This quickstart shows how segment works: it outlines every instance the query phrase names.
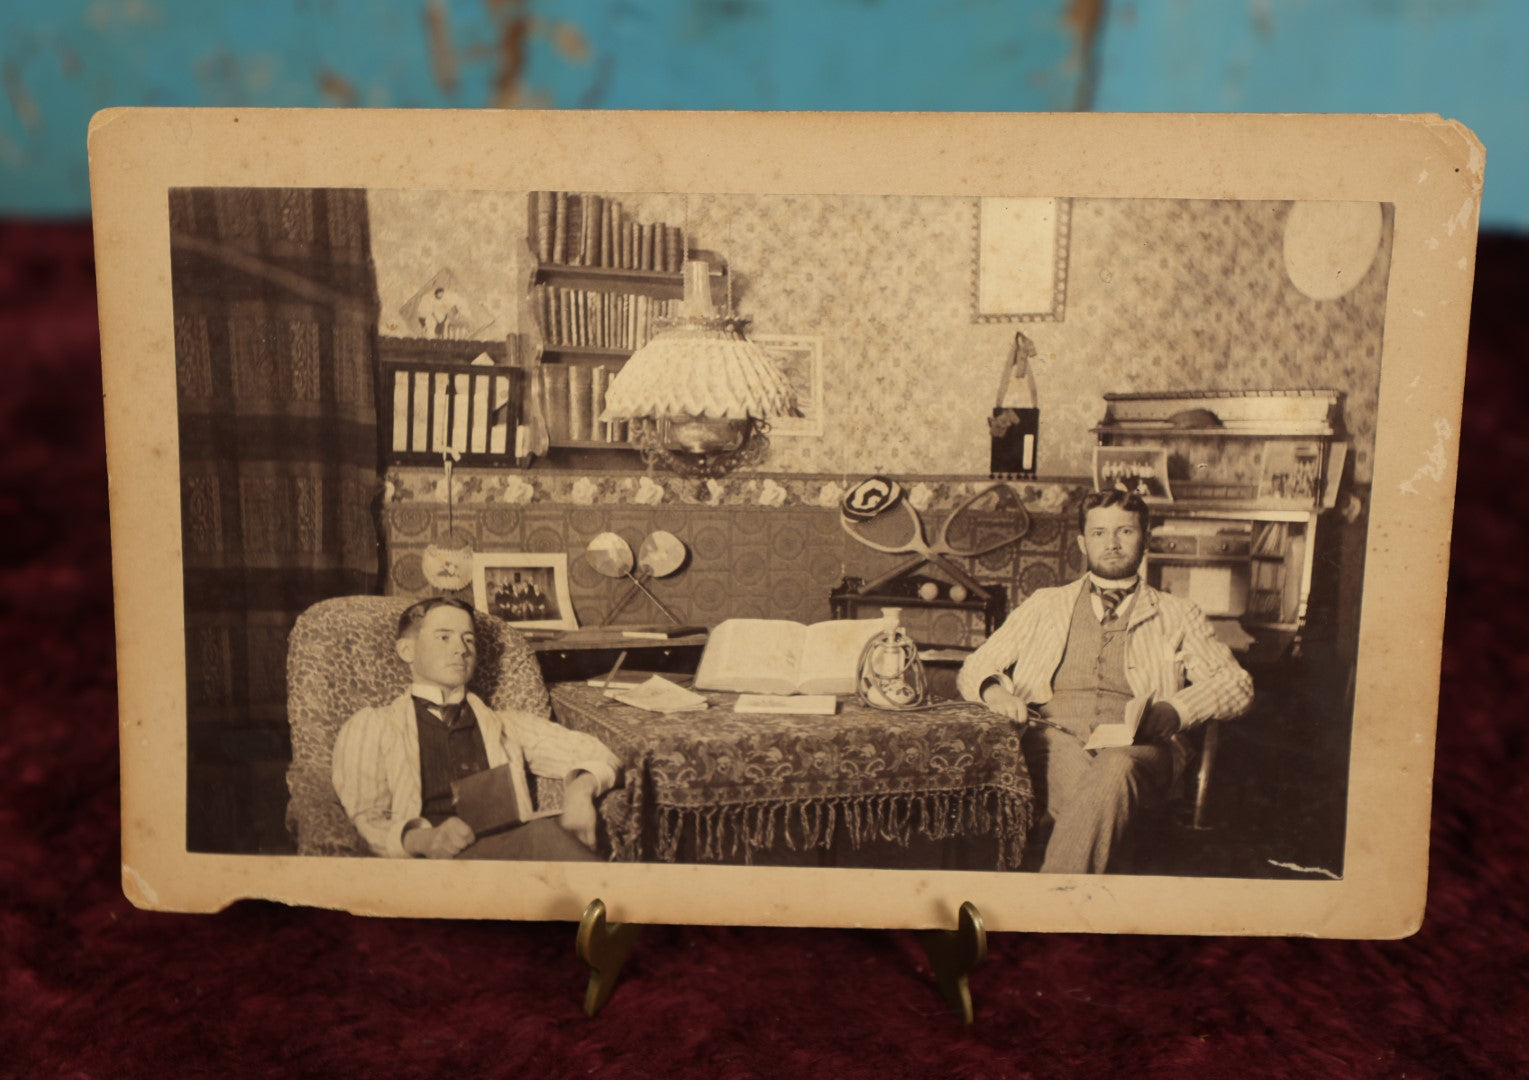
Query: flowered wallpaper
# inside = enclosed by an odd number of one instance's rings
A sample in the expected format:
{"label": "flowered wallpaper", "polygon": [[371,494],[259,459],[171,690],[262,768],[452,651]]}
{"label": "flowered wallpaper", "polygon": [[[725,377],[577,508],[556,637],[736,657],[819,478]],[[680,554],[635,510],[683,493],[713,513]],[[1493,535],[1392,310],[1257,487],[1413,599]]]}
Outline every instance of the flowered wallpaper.
{"label": "flowered wallpaper", "polygon": [[[723,252],[733,270],[733,303],[757,333],[822,337],[824,435],[777,439],[765,469],[777,473],[985,475],[988,447],[985,425],[1017,328],[1037,345],[1036,373],[1042,411],[1039,463],[1041,476],[1084,477],[1105,391],[1330,388],[1346,392],[1344,412],[1355,450],[1355,479],[1369,481],[1391,240],[1389,207],[1377,255],[1357,287],[1338,300],[1312,301],[1291,285],[1282,260],[1287,201],[1073,200],[1066,314],[1059,323],[976,324],[971,315],[977,205],[975,198],[629,194],[618,196],[639,219],[684,225],[692,246]],[[470,291],[479,290],[505,332],[518,327],[518,291],[525,281],[525,196],[520,193],[371,192],[384,331],[396,305],[441,266],[450,266]]]}
{"label": "flowered wallpaper", "polygon": [[1074,200],[1065,319],[1014,326],[976,324],[971,320],[976,201],[939,198],[794,198],[735,196],[697,199],[705,235],[725,234],[739,309],[759,332],[823,335],[826,433],[820,440],[780,441],[767,465],[771,470],[983,474],[988,470],[986,426],[1017,328],[1037,345],[1036,376],[1041,407],[1040,474],[1064,477],[1087,475],[1104,393],[1112,391],[1329,388],[1346,391],[1345,416],[1356,443],[1356,479],[1369,480],[1390,243],[1389,213],[1378,255],[1357,287],[1339,300],[1310,301],[1290,283],[1283,265],[1283,232],[1289,202]]}
{"label": "flowered wallpaper", "polygon": [[502,339],[519,330],[520,293],[524,289],[526,198],[525,192],[460,192],[380,189],[367,192],[380,308],[379,333],[388,336],[411,336],[419,331],[406,323],[399,309],[441,271],[449,271],[472,308],[475,336],[485,340]]}

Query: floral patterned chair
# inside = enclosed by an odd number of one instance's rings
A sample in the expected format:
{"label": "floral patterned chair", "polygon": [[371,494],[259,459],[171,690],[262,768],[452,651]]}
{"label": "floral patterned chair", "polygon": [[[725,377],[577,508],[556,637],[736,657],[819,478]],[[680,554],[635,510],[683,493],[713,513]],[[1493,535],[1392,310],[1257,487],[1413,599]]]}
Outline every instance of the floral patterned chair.
{"label": "floral patterned chair", "polygon": [[[320,601],[301,614],[290,636],[288,655],[288,707],[293,759],[287,775],[290,796],[285,821],[301,855],[365,855],[369,852],[343,809],[331,783],[332,748],[340,726],[360,707],[385,704],[409,687],[409,675],[394,649],[398,618],[413,599],[398,597],[353,596]],[[519,633],[495,616],[477,613],[478,662],[471,688],[494,709],[516,708],[549,717],[551,704],[535,656]],[[537,778],[533,788],[538,804],[551,809],[561,804],[561,783]]]}

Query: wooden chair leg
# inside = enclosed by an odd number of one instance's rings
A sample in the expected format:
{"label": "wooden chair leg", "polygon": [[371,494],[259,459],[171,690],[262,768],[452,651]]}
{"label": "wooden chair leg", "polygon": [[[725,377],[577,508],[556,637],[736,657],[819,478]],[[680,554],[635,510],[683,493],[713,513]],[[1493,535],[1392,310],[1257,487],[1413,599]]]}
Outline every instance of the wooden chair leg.
{"label": "wooden chair leg", "polygon": [[1194,829],[1203,830],[1209,827],[1206,823],[1206,809],[1210,785],[1212,781],[1219,742],[1220,722],[1216,720],[1210,720],[1205,724],[1196,786],[1192,825]]}

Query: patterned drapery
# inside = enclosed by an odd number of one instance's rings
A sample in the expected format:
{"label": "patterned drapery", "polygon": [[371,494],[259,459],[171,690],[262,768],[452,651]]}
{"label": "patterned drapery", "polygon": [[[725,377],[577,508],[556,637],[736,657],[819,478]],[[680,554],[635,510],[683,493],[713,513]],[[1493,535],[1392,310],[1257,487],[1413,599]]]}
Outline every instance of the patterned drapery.
{"label": "patterned drapery", "polygon": [[364,190],[178,189],[170,195],[175,348],[178,392],[188,694],[188,846],[195,850],[248,850],[270,845],[256,823],[271,818],[265,803],[281,796],[262,788],[279,779],[287,744],[285,661],[288,635],[299,612],[325,597],[378,592],[381,559],[377,518],[380,489],[374,382],[378,306]]}

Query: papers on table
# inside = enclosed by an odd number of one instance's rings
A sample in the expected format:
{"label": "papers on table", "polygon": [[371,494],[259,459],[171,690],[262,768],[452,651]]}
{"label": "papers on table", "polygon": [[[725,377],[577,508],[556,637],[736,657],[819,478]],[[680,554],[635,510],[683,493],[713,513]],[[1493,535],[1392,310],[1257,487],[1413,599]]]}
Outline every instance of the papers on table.
{"label": "papers on table", "polygon": [[707,698],[679,686],[655,674],[646,681],[635,687],[618,689],[614,688],[605,692],[606,696],[624,704],[649,711],[667,713],[705,710],[709,704]]}

